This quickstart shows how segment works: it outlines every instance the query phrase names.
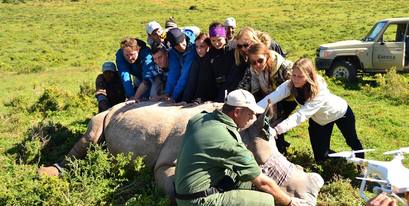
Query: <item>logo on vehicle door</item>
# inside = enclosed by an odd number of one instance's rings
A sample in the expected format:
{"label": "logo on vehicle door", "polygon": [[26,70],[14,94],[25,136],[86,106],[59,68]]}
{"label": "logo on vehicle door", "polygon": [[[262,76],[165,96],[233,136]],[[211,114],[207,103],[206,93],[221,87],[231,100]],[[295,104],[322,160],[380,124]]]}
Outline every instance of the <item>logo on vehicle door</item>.
{"label": "logo on vehicle door", "polygon": [[391,55],[378,55],[378,59],[381,60],[394,60],[395,58],[395,56]]}

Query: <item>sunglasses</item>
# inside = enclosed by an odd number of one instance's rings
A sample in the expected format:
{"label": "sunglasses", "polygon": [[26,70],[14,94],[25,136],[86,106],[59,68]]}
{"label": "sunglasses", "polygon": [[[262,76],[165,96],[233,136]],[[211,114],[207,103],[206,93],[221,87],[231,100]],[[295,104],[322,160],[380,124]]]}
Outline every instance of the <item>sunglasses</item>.
{"label": "sunglasses", "polygon": [[237,47],[238,49],[247,48],[251,45],[247,43],[245,44],[237,44]]}
{"label": "sunglasses", "polygon": [[258,59],[254,61],[252,59],[250,62],[251,65],[262,64],[265,60],[265,58],[258,58]]}

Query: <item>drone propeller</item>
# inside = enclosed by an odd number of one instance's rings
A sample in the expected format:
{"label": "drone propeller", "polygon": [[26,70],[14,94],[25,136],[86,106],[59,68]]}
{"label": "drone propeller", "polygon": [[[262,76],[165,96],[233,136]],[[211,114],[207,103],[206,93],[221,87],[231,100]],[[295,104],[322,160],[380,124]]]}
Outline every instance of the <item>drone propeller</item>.
{"label": "drone propeller", "polygon": [[389,151],[382,153],[385,155],[389,155],[393,154],[392,155],[396,154],[400,154],[409,153],[409,147],[404,147],[406,148],[401,148],[397,150]]}
{"label": "drone propeller", "polygon": [[372,178],[370,178],[356,177],[356,179],[369,181],[372,182],[382,183],[386,184],[389,182],[385,180],[376,179]]}
{"label": "drone propeller", "polygon": [[362,149],[364,150],[348,151],[344,151],[336,153],[329,154],[328,156],[331,157],[337,157],[350,158],[354,157],[356,153],[360,153],[372,151],[376,150],[374,149]]}

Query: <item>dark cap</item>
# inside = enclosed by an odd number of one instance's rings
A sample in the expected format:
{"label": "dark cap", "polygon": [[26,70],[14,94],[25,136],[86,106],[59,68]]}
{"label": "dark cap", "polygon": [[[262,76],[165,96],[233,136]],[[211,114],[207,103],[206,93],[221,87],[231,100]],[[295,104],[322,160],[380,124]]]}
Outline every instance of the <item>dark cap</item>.
{"label": "dark cap", "polygon": [[185,38],[185,34],[178,28],[171,28],[167,33],[167,38],[173,48],[176,44],[182,43]]}

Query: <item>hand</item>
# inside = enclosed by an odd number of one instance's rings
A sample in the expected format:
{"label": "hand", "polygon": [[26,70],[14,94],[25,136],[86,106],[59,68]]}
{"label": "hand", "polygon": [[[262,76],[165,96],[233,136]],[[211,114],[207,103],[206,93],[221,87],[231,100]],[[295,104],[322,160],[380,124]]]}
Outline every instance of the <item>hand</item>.
{"label": "hand", "polygon": [[270,131],[269,131],[272,138],[273,136],[276,140],[278,138],[277,135],[278,135],[276,129],[275,129],[272,127],[270,127]]}
{"label": "hand", "polygon": [[109,101],[107,100],[102,100],[98,102],[99,111],[101,112],[109,109],[110,108]]}
{"label": "hand", "polygon": [[139,103],[141,100],[141,99],[134,96],[130,99],[135,101],[135,103]]}
{"label": "hand", "polygon": [[300,199],[295,197],[291,197],[291,202],[290,206],[302,206],[307,205],[307,201],[303,199]]}
{"label": "hand", "polygon": [[386,193],[380,193],[380,194],[373,198],[367,202],[366,206],[396,206],[397,204],[396,200],[390,197],[388,197]]}
{"label": "hand", "polygon": [[169,96],[165,95],[161,95],[159,96],[151,97],[150,99],[153,101],[160,101],[167,102],[171,101],[171,98]]}

